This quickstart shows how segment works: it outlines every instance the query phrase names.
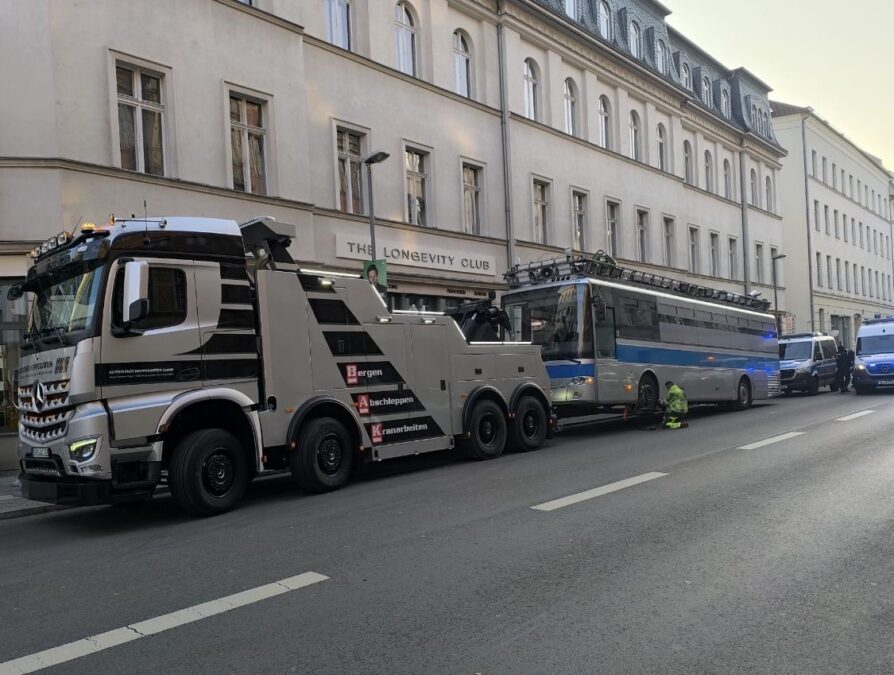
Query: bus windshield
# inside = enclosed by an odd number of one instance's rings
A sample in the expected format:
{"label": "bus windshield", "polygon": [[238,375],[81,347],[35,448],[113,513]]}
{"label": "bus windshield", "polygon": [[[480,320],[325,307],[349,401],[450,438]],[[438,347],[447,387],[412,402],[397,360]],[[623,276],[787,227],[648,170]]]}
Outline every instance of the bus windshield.
{"label": "bus windshield", "polygon": [[584,284],[568,284],[563,286],[548,287],[504,296],[503,305],[510,319],[514,334],[541,347],[542,357],[545,361],[554,360],[576,360],[594,357],[588,285]]}
{"label": "bus windshield", "polygon": [[857,356],[868,356],[880,354],[890,354],[894,353],[894,334],[890,335],[863,336],[857,340]]}

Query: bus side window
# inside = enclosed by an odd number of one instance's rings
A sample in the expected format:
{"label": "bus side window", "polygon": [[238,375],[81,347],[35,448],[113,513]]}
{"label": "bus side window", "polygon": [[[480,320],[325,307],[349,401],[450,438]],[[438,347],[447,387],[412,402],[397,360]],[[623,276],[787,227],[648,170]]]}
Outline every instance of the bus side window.
{"label": "bus side window", "polygon": [[606,307],[604,320],[596,322],[595,329],[596,354],[597,358],[608,358],[612,359],[616,357],[616,331],[615,312],[613,307]]}

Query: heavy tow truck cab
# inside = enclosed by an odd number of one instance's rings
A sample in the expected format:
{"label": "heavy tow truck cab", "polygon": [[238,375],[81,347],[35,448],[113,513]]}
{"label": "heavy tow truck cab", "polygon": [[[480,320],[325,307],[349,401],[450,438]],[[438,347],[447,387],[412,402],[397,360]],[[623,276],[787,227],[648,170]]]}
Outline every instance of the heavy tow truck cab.
{"label": "heavy tow truck cab", "polygon": [[290,469],[299,485],[314,492],[335,489],[346,483],[354,463],[450,448],[458,441],[474,459],[496,458],[508,443],[524,449],[538,448],[546,435],[549,418],[549,380],[536,347],[519,343],[468,343],[451,317],[424,313],[391,313],[374,288],[357,276],[299,268],[287,252],[295,229],[263,217],[238,226],[235,221],[200,218],[115,219],[105,229],[87,226],[74,236],[62,234],[41,245],[27,279],[10,294],[32,294],[32,313],[16,383],[23,493],[28,498],[58,503],[89,504],[146,499],[165,479],[180,507],[205,515],[232,509],[252,477],[267,470]]}

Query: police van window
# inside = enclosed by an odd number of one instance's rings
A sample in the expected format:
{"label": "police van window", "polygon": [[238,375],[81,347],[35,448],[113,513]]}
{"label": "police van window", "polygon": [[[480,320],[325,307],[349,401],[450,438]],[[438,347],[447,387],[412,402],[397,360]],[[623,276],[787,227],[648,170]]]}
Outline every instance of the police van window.
{"label": "police van window", "polygon": [[[132,326],[141,330],[151,330],[175,326],[184,322],[187,314],[186,283],[185,273],[181,269],[162,267],[150,267],[148,277],[149,315]],[[112,325],[119,328],[123,323],[123,318],[121,313],[124,283],[124,269],[120,268],[116,276],[112,302]]]}
{"label": "police van window", "polygon": [[828,359],[832,359],[836,358],[837,347],[834,340],[827,339],[822,341],[823,350],[824,354],[824,358]]}

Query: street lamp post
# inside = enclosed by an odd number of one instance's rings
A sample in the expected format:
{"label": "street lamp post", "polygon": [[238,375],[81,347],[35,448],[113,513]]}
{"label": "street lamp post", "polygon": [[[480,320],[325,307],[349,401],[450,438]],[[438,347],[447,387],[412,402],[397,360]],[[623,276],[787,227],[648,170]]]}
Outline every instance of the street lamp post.
{"label": "street lamp post", "polygon": [[376,260],[375,221],[373,185],[372,180],[372,166],[388,159],[391,154],[381,151],[371,155],[364,160],[367,170],[367,181],[369,197],[369,221],[371,246],[370,251],[370,260]]}
{"label": "street lamp post", "polygon": [[781,327],[778,307],[777,268],[776,264],[778,260],[786,258],[786,254],[778,254],[780,255],[775,255],[771,258],[772,264],[772,278],[774,297],[774,313],[776,318],[777,336],[781,334]]}

